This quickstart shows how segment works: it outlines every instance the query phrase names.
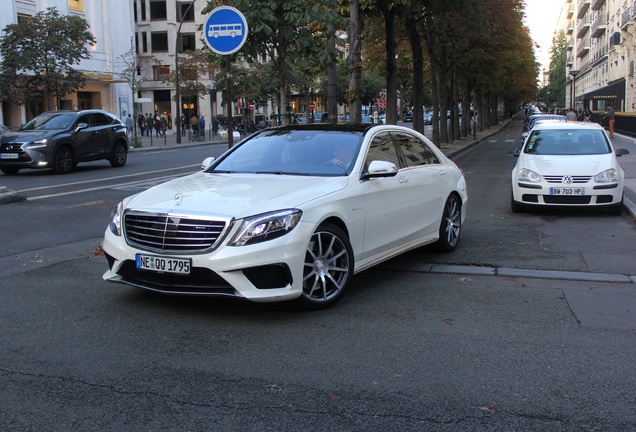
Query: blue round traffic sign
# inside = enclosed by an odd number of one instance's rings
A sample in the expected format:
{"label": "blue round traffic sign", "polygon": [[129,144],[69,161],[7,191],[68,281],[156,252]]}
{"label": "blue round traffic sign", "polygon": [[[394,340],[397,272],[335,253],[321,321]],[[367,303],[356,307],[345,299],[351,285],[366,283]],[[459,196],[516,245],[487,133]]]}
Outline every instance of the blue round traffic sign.
{"label": "blue round traffic sign", "polygon": [[206,20],[204,30],[204,37],[207,44],[213,52],[222,55],[229,55],[239,50],[242,46],[247,38],[248,32],[248,24],[243,14],[238,10],[230,6],[219,6],[213,10]]}

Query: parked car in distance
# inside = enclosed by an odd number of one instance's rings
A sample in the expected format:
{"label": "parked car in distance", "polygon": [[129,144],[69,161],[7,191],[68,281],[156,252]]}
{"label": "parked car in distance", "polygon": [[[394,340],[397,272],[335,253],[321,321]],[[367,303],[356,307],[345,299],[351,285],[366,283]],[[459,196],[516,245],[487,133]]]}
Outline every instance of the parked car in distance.
{"label": "parked car in distance", "polygon": [[429,112],[423,114],[423,124],[426,125],[431,125],[432,123],[432,121],[433,113]]}
{"label": "parked car in distance", "polygon": [[216,160],[209,158],[202,163],[203,171],[159,185],[125,199],[116,206],[104,236],[103,248],[108,264],[103,279],[168,294],[220,296],[243,298],[258,302],[295,301],[305,308],[318,309],[334,305],[346,291],[354,274],[408,250],[431,244],[444,252],[451,252],[458,246],[468,198],[465,179],[461,170],[424,136],[410,128],[388,125],[310,124],[278,127],[259,131],[228,150]]}
{"label": "parked car in distance", "polygon": [[626,149],[615,150],[601,125],[588,122],[550,122],[536,124],[521,148],[509,150],[509,154],[519,157],[512,173],[511,211],[520,212],[534,206],[575,207],[597,207],[607,208],[610,214],[621,215],[623,202],[624,173],[616,158],[629,153]]}
{"label": "parked car in distance", "polygon": [[4,174],[11,175],[17,174],[22,168],[50,169],[59,174],[69,173],[78,163],[106,159],[115,167],[125,166],[129,144],[125,125],[114,115],[102,110],[83,110],[81,111],[52,111],[43,113],[22,126],[15,132],[4,133],[0,137],[0,169]]}
{"label": "parked car in distance", "polygon": [[10,129],[7,127],[1,124],[0,125],[0,135],[1,135],[5,133],[10,132]]}
{"label": "parked car in distance", "polygon": [[403,117],[403,122],[412,122],[413,120],[413,113],[409,111],[410,112],[405,113]]}
{"label": "parked car in distance", "polygon": [[527,131],[522,133],[521,142],[523,143],[529,134],[530,131],[538,124],[545,122],[555,122],[564,121],[562,122],[568,121],[564,115],[538,115],[533,117],[529,119],[527,126]]}

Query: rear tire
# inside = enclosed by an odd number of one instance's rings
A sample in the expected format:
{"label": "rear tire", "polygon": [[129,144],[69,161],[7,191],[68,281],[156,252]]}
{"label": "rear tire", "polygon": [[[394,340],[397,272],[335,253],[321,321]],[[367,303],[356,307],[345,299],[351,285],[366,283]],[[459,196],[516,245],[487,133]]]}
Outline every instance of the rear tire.
{"label": "rear tire", "polygon": [[127,160],[127,146],[121,142],[117,142],[113,148],[111,156],[109,159],[111,166],[116,167],[120,167],[124,166]]}
{"label": "rear tire", "polygon": [[70,173],[75,165],[72,149],[68,146],[64,146],[59,148],[55,156],[53,170],[57,174],[66,174]]}
{"label": "rear tire", "polygon": [[460,199],[457,195],[453,194],[448,197],[448,198],[445,204],[439,231],[439,238],[435,245],[438,250],[442,252],[451,252],[455,250],[459,244],[461,232],[461,227],[462,205]]}

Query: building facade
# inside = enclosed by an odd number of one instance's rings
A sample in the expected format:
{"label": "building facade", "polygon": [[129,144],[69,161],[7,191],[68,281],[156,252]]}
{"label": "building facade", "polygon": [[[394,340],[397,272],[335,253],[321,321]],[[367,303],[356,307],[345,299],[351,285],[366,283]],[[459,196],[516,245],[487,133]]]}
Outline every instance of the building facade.
{"label": "building facade", "polygon": [[609,104],[618,112],[627,113],[636,113],[636,95],[634,69],[636,58],[636,2],[632,0],[566,0],[562,13],[561,28],[567,36],[566,91],[566,107],[574,107],[579,111],[587,110],[596,113],[604,112]]}
{"label": "building facade", "polygon": [[[62,15],[77,15],[88,21],[90,30],[97,40],[96,44],[89,47],[91,58],[83,61],[75,68],[83,72],[87,78],[87,84],[81,91],[68,95],[62,100],[56,101],[56,106],[62,109],[104,109],[122,118],[132,113],[133,95],[132,89],[122,75],[121,57],[132,50],[133,34],[132,6],[128,0],[3,0],[0,4],[0,30],[9,24],[23,22],[38,12],[55,7]],[[25,108],[0,95],[0,122],[14,129],[28,120]]]}

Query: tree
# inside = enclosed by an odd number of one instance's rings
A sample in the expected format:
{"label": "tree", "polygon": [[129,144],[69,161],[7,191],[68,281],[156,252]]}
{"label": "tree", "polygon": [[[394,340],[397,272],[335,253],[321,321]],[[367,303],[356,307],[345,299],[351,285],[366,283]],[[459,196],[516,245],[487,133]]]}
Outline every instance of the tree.
{"label": "tree", "polygon": [[[2,60],[0,67],[0,89],[2,93],[33,110],[37,110],[37,105],[45,102],[47,111],[54,109],[53,99],[56,98],[56,106],[67,95],[85,86],[86,78],[83,73],[72,68],[83,60],[91,57],[87,46],[96,43],[96,39],[89,30],[89,23],[84,19],[75,15],[62,16],[55,8],[48,8],[35,14],[27,23],[7,25],[4,29],[4,35],[0,40],[0,53]],[[38,114],[32,111],[32,115]]]}
{"label": "tree", "polygon": [[566,73],[567,49],[567,39],[564,31],[559,31],[556,35],[553,41],[553,45],[550,51],[550,61],[548,74],[547,78],[548,84],[539,91],[538,99],[543,100],[549,106],[553,108],[558,107],[565,107],[566,89],[565,79]]}

